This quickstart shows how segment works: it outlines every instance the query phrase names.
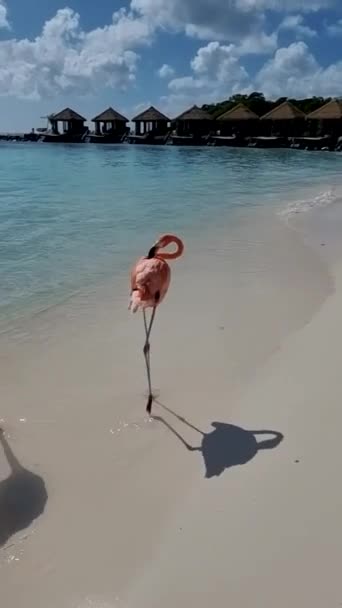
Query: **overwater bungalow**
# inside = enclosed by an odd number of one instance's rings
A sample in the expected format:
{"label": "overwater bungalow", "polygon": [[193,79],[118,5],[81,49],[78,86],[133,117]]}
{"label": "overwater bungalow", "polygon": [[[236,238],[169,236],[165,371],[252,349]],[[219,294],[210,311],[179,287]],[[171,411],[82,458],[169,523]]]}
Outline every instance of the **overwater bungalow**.
{"label": "overwater bungalow", "polygon": [[[88,132],[88,129],[85,125],[86,119],[70,108],[66,108],[58,113],[53,114],[48,117],[50,128],[43,137],[43,142],[81,143],[85,138]],[[59,131],[59,123],[62,123],[62,132]]]}
{"label": "overwater bungalow", "polygon": [[284,138],[287,142],[297,136],[302,136],[305,132],[305,113],[288,101],[285,101],[271,110],[271,111],[261,117],[261,130],[265,145],[267,144],[265,138],[270,137],[270,141],[271,147],[276,147],[275,144],[274,138],[279,138],[279,145],[281,148],[284,144]]}
{"label": "overwater bungalow", "polygon": [[153,144],[161,145],[165,144],[170,132],[169,125],[170,119],[154,107],[152,106],[147,109],[131,120],[135,125],[135,134],[130,136],[129,139],[130,143]]}
{"label": "overwater bungalow", "polygon": [[308,115],[307,120],[309,123],[311,132],[318,136],[325,137],[329,137],[331,140],[331,145],[335,146],[342,135],[342,100],[337,99],[333,99]]}
{"label": "overwater bungalow", "polygon": [[214,145],[224,146],[245,145],[246,142],[245,137],[257,135],[259,122],[259,116],[242,103],[240,103],[235,106],[218,117],[216,121],[219,130],[217,135],[211,137],[211,140]]}
{"label": "overwater bungalow", "polygon": [[109,108],[91,120],[95,125],[95,132],[90,134],[89,139],[90,143],[118,143],[122,142],[128,133],[128,126],[127,128],[128,119],[115,110],[111,106]]}
{"label": "overwater bungalow", "polygon": [[206,143],[213,128],[213,117],[207,112],[194,105],[189,109],[184,112],[172,121],[175,126],[175,134],[172,135],[172,143],[176,145],[202,145]]}

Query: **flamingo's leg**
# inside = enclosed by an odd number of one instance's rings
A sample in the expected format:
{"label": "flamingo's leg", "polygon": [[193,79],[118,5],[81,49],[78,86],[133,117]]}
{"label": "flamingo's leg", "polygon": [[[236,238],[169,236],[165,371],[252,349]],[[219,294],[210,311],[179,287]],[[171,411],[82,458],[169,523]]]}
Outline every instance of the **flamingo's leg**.
{"label": "flamingo's leg", "polygon": [[146,368],[147,372],[148,388],[149,392],[147,405],[146,410],[149,414],[151,413],[153,398],[151,379],[150,358],[150,344],[149,340],[155,316],[156,307],[154,307],[151,315],[150,322],[147,322],[146,313],[145,309],[143,309],[143,314],[146,339],[143,350],[145,358]]}

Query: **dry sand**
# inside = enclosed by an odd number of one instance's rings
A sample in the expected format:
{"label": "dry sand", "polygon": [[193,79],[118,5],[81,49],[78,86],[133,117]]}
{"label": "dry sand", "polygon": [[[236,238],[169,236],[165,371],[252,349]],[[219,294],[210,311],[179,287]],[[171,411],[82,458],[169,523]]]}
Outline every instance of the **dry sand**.
{"label": "dry sand", "polygon": [[[7,458],[0,451],[0,589],[3,608],[147,608],[219,605],[270,608],[296,607],[325,608],[341,606],[342,529],[340,524],[342,496],[339,480],[341,412],[341,353],[342,266],[321,257],[296,234],[277,222],[259,229],[259,246],[252,245],[249,264],[238,263],[247,255],[252,231],[213,251],[199,247],[176,268],[169,298],[160,311],[152,343],[153,382],[161,392],[153,413],[164,420],[149,420],[144,413],[145,378],[141,350],[143,336],[141,318],[127,315],[125,285],[96,296],[81,297],[67,307],[39,317],[20,339],[4,341],[1,352],[2,390],[1,416],[5,430]],[[26,511],[9,520],[8,497],[15,502],[22,493],[31,497]],[[21,466],[15,461],[9,478],[9,445]]]}

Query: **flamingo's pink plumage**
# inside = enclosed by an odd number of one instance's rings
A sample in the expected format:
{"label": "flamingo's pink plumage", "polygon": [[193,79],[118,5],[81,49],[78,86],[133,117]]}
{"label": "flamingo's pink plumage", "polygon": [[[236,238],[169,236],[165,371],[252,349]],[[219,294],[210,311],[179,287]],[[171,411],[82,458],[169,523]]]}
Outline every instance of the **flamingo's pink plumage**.
{"label": "flamingo's pink plumage", "polygon": [[149,307],[153,307],[161,303],[167,292],[170,282],[171,275],[169,266],[166,261],[158,258],[147,259],[142,257],[137,263],[132,273],[131,282],[132,292],[130,309],[135,312],[139,309],[145,309]]}
{"label": "flamingo's pink plumage", "polygon": [[[157,306],[162,302],[165,297],[169,287],[171,276],[170,268],[166,260],[178,258],[182,254],[184,247],[179,238],[172,235],[165,235],[159,239],[155,247],[155,255],[152,257],[144,257],[139,259],[133,269],[131,275],[131,294],[130,309],[133,313],[140,309],[152,308]],[[164,253],[159,250],[174,242],[177,246],[177,250],[173,253]]]}

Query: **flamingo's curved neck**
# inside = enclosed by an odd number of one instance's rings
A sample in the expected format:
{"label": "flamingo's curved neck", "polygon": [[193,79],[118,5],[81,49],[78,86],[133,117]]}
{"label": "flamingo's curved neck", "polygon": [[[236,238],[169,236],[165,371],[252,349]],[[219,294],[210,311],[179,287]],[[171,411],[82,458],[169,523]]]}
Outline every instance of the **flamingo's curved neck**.
{"label": "flamingo's curved neck", "polygon": [[177,236],[173,235],[169,235],[162,237],[163,247],[167,247],[169,245],[174,243],[177,247],[176,251],[172,252],[166,252],[158,251],[156,257],[165,260],[173,260],[179,258],[182,254],[184,250],[184,246],[182,241]]}

